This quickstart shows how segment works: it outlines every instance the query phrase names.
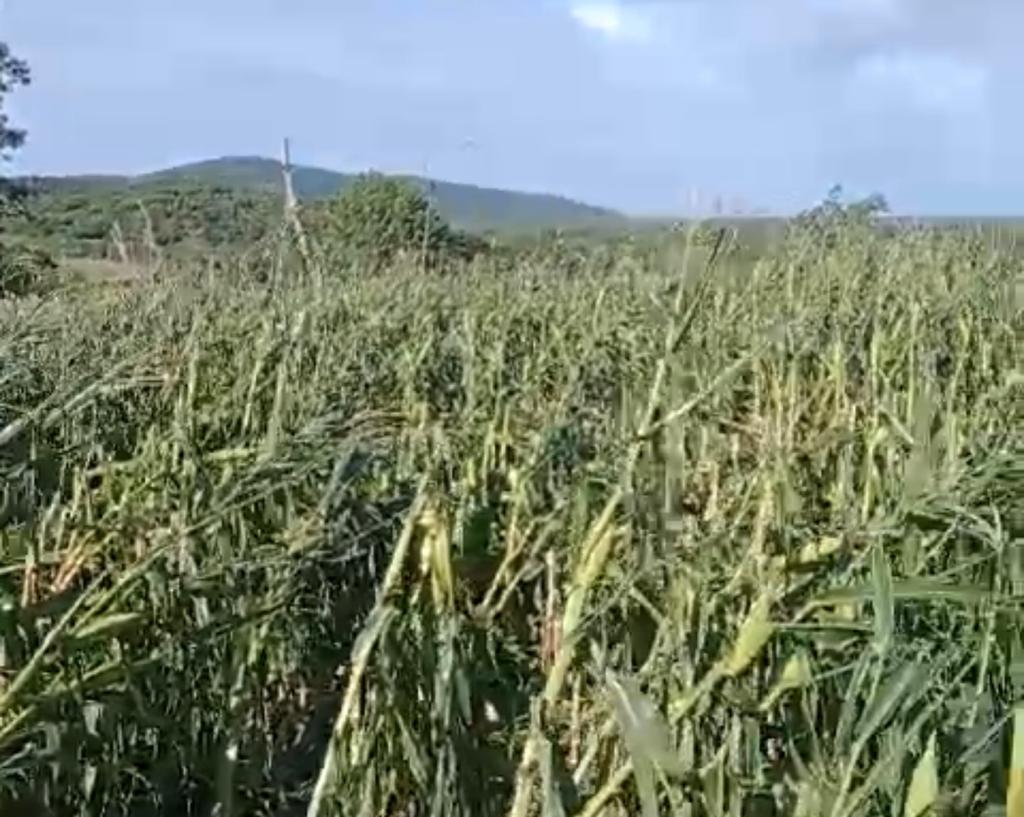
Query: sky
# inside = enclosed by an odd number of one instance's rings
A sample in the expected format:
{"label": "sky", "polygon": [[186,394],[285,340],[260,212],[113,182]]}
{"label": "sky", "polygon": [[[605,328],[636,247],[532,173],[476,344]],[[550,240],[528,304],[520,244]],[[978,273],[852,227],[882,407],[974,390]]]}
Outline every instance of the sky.
{"label": "sky", "polygon": [[34,82],[4,103],[14,123],[29,129],[29,141],[6,172],[52,174],[95,172],[134,173],[221,155],[277,155],[282,137],[291,137],[294,161],[340,170],[426,173],[447,180],[560,194],[637,214],[685,214],[714,202],[785,213],[811,205],[838,182],[853,197],[881,191],[897,212],[919,214],[1024,214],[1024,113],[1019,90],[1024,79],[1024,2],[1017,0],[329,0],[0,0],[0,38],[32,65]]}

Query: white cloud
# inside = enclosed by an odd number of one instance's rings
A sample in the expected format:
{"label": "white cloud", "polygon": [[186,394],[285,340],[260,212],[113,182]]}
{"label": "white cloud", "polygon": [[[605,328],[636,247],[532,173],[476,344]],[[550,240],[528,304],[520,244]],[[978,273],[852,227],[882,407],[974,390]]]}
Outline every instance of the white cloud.
{"label": "white cloud", "polygon": [[854,69],[855,93],[864,100],[903,102],[907,101],[919,108],[932,112],[951,114],[965,113],[984,106],[988,83],[988,73],[983,66],[947,54],[906,51],[872,53],[859,60]]}
{"label": "white cloud", "polygon": [[598,33],[611,40],[624,41],[644,41],[649,39],[653,31],[652,20],[640,8],[625,8],[616,2],[579,2],[570,8],[571,17],[581,26]]}

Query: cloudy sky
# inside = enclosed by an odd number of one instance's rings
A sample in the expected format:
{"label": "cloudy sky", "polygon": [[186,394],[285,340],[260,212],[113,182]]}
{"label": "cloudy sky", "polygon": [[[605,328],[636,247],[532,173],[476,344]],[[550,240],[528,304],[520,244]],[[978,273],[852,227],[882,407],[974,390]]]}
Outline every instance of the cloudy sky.
{"label": "cloudy sky", "polygon": [[30,129],[30,141],[12,169],[32,173],[138,172],[177,162],[228,154],[275,155],[282,135],[291,135],[297,160],[343,170],[425,171],[452,180],[560,193],[638,213],[685,212],[695,188],[704,202],[714,195],[783,212],[813,203],[838,181],[852,194],[882,191],[901,213],[1024,213],[1024,108],[1021,104],[1023,0],[295,0],[0,0],[0,38],[32,63],[35,84],[7,101],[13,119]]}

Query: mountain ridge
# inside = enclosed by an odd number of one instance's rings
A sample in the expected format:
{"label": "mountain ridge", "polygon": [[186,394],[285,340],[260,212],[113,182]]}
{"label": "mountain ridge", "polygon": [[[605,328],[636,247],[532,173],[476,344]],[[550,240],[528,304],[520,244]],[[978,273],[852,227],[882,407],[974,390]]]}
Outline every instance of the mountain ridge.
{"label": "mountain ridge", "polygon": [[[443,216],[459,227],[482,229],[600,226],[627,222],[626,216],[614,210],[587,204],[558,194],[525,192],[431,179],[405,174],[384,174],[406,180],[428,191]],[[143,188],[191,184],[224,187],[251,192],[273,192],[281,189],[281,165],[277,160],[256,156],[225,156],[196,161],[137,175],[91,174],[21,177],[38,190],[87,192],[94,189]],[[362,174],[342,172],[309,165],[295,165],[292,170],[293,184],[299,199],[316,200],[334,196],[348,187]]]}

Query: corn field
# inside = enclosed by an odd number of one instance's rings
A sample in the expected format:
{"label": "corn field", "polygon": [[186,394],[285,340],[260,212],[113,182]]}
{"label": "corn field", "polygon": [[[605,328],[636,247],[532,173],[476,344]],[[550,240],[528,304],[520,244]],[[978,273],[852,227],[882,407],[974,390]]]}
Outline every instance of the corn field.
{"label": "corn field", "polygon": [[683,248],[563,271],[538,257],[499,272],[482,262],[442,275],[401,259],[376,276],[342,268],[314,283],[278,274],[270,285],[238,265],[121,288],[68,292],[2,306],[0,334],[0,814],[428,817],[837,817],[1024,814],[1024,262],[973,235],[921,229],[883,235],[850,227],[826,240],[800,229],[753,265]]}

